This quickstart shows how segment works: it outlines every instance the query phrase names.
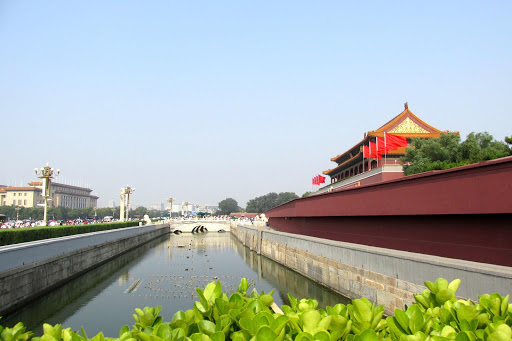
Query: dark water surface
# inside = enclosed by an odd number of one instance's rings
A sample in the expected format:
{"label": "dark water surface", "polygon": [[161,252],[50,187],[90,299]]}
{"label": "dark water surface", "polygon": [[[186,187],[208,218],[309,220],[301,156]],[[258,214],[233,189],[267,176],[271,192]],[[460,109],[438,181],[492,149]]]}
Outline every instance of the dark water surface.
{"label": "dark water surface", "polygon": [[[246,248],[230,234],[198,234],[166,235],[154,240],[99,267],[79,277],[28,305],[22,310],[3,318],[0,324],[10,327],[20,321],[38,335],[42,334],[42,323],[49,323],[53,325],[58,323],[77,331],[83,326],[90,338],[101,331],[107,336],[116,337],[124,324],[131,326],[135,323],[132,317],[135,308],[162,305],[161,314],[165,321],[170,321],[176,311],[191,309],[194,301],[199,300],[195,291],[196,287],[204,288],[210,281],[219,280],[225,292],[236,291],[241,278],[246,277],[253,288],[267,292],[275,288],[274,299],[278,305],[288,304],[287,292],[299,298],[307,297],[317,299],[321,307],[341,302],[346,303],[347,299],[334,293],[310,280],[273,261],[258,255]],[[130,291],[138,280],[138,285]]]}

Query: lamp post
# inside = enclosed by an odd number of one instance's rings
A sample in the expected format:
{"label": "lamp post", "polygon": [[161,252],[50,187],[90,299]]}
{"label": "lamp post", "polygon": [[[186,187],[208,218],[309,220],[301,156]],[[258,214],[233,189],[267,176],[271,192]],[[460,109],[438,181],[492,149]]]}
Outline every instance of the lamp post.
{"label": "lamp post", "polygon": [[53,177],[54,171],[56,176],[60,174],[60,169],[55,170],[48,165],[48,162],[45,167],[38,170],[36,167],[34,170],[36,175],[39,175],[38,179],[42,179],[42,195],[44,199],[44,209],[43,226],[47,226],[47,207],[51,189],[51,180]]}
{"label": "lamp post", "polygon": [[182,205],[182,214],[183,216],[187,215],[184,213],[188,213],[188,207],[189,203],[187,202],[183,202]]}
{"label": "lamp post", "polygon": [[18,221],[19,219],[19,209],[20,211],[21,207],[15,207],[17,218],[16,220]]}
{"label": "lamp post", "polygon": [[170,196],[168,200],[167,198],[167,202],[169,202],[169,211],[170,217],[168,218],[172,219],[172,207],[174,199],[171,197]]}
{"label": "lamp post", "polygon": [[129,215],[130,204],[129,201],[130,196],[135,190],[135,188],[131,188],[128,184],[125,189],[124,187],[124,193],[126,197],[126,219],[124,220],[128,221]]}
{"label": "lamp post", "polygon": [[113,219],[115,219],[115,207],[112,207],[112,215],[113,213],[112,218]]}
{"label": "lamp post", "polygon": [[119,219],[122,223],[125,219],[125,197],[126,197],[124,188],[121,188],[120,197],[120,217]]}

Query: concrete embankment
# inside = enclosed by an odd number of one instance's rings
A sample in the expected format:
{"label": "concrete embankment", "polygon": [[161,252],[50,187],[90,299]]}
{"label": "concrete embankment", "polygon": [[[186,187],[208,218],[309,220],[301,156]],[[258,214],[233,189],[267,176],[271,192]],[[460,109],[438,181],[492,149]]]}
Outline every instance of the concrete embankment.
{"label": "concrete embankment", "polygon": [[43,240],[0,247],[0,315],[13,311],[27,302],[43,294],[81,274],[113,258],[162,235],[169,233],[169,224],[132,227]]}
{"label": "concrete embankment", "polygon": [[260,254],[273,260],[349,298],[365,297],[379,305],[384,305],[387,314],[392,314],[396,308],[403,309],[414,302],[413,294],[421,293],[425,288],[424,281],[433,281],[441,277],[450,280],[457,278],[461,279],[462,283],[457,293],[460,297],[478,300],[478,295],[497,292],[506,295],[512,292],[512,268],[508,267],[447,258],[336,241],[275,231],[264,228],[256,228],[244,226],[238,226],[235,222],[231,227],[231,233],[246,246]]}

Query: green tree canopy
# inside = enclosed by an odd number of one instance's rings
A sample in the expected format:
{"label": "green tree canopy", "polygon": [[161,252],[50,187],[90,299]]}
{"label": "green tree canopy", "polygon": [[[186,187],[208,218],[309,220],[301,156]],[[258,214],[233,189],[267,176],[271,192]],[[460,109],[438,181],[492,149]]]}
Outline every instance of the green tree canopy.
{"label": "green tree canopy", "polygon": [[231,214],[229,213],[237,212],[241,211],[241,209],[238,205],[237,201],[232,198],[228,198],[223,200],[218,204],[219,209],[218,214],[227,215]]}
{"label": "green tree canopy", "polygon": [[138,216],[142,217],[146,214],[148,214],[148,209],[146,207],[140,206],[130,212],[130,213],[131,216],[136,215],[140,215]]}
{"label": "green tree canopy", "polygon": [[296,194],[292,192],[282,192],[278,194],[278,197],[276,202],[276,206],[282,205],[283,204],[294,199],[295,199],[300,197]]}
{"label": "green tree canopy", "polygon": [[274,192],[272,192],[265,195],[252,199],[248,201],[246,211],[253,213],[262,213],[274,207],[278,206],[287,202],[294,199],[299,198],[296,194],[292,192],[282,192],[278,194]]}
{"label": "green tree canopy", "polygon": [[440,138],[423,139],[417,138],[413,139],[411,143],[412,148],[406,148],[406,153],[401,159],[404,164],[404,174],[409,175],[434,170],[441,170],[508,156],[511,154],[511,150],[504,142],[496,141],[491,135],[486,132],[482,133],[475,133],[473,132],[468,135],[466,140],[461,142],[460,136],[452,133],[446,134],[441,134]]}

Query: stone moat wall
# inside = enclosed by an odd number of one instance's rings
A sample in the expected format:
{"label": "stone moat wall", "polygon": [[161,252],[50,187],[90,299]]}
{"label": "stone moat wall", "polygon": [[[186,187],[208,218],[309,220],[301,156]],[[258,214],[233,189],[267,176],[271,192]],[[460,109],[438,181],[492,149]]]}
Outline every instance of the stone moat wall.
{"label": "stone moat wall", "polygon": [[384,305],[387,314],[392,314],[396,308],[404,309],[406,305],[411,305],[414,301],[413,295],[426,289],[423,283],[428,280],[433,281],[441,277],[451,280],[459,278],[463,281],[457,293],[461,297],[477,300],[480,294],[498,292],[505,295],[512,292],[512,268],[401,251],[379,248],[275,231],[267,229],[239,226],[235,222],[231,227],[231,233],[246,246],[258,253],[271,259],[351,299],[365,297],[379,305]]}
{"label": "stone moat wall", "polygon": [[13,311],[27,302],[78,276],[83,273],[143,244],[162,235],[169,233],[169,229],[168,225],[151,225],[90,233],[12,245],[0,247],[0,315]]}

